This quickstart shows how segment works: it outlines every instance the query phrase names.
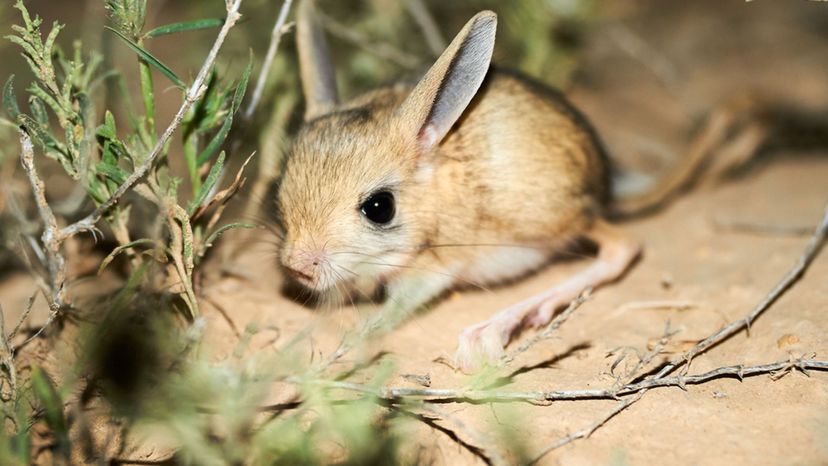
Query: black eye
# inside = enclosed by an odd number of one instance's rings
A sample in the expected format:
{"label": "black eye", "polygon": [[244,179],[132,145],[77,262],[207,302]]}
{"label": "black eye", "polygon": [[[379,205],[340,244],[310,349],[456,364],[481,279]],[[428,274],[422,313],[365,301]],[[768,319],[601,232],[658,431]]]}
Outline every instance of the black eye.
{"label": "black eye", "polygon": [[394,217],[395,213],[395,202],[393,194],[387,191],[381,191],[371,195],[360,207],[360,211],[366,218],[372,222],[380,225],[389,223]]}

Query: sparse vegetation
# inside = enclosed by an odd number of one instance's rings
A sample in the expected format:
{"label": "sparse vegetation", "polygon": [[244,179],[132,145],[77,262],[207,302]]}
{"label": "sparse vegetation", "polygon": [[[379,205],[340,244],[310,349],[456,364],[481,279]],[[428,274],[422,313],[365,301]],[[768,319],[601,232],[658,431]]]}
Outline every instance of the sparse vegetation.
{"label": "sparse vegetation", "polygon": [[[772,298],[708,338],[696,341],[661,364],[658,359],[674,334],[669,326],[649,351],[625,352],[610,367],[612,382],[607,387],[562,391],[511,391],[498,385],[514,375],[508,365],[519,355],[555,332],[587,297],[583,295],[546,328],[495,365],[458,388],[430,388],[424,376],[411,376],[421,388],[394,387],[395,360],[369,352],[342,363],[339,358],[365,343],[365,333],[351,332],[337,351],[319,358],[309,334],[282,335],[264,350],[251,350],[251,342],[267,331],[254,325],[238,330],[238,342],[230,357],[217,359],[205,334],[205,291],[211,285],[207,264],[221,270],[226,258],[211,254],[223,235],[260,233],[257,209],[284,150],[300,104],[294,54],[282,49],[291,44],[290,2],[214,0],[216,17],[199,17],[204,8],[180,7],[189,17],[170,23],[159,22],[147,0],[105,0],[107,24],[100,29],[112,46],[92,50],[66,34],[60,20],[48,25],[29,4],[17,0],[13,8],[0,4],[0,18],[14,19],[4,47],[17,47],[28,68],[6,78],[2,96],[4,116],[0,121],[0,280],[6,270],[27,270],[33,280],[27,307],[13,310],[0,308],[0,396],[5,428],[0,431],[0,464],[130,464],[131,460],[201,465],[248,464],[432,464],[435,456],[408,441],[416,429],[426,428],[447,436],[468,454],[488,464],[530,464],[554,449],[587,436],[654,389],[706,382],[720,377],[828,369],[828,364],[809,355],[747,367],[735,364],[688,376],[690,360],[745,328],[803,274],[825,240],[828,220],[822,222],[796,272]],[[574,71],[583,32],[597,16],[596,2],[535,0],[507,3],[484,0],[437,2],[415,0],[321,1],[325,6],[324,24],[331,33],[345,93],[351,95],[406,72],[416,72],[445,45],[441,31],[452,31],[479,8],[498,8],[504,30],[521,30],[498,38],[498,60],[565,87]],[[619,400],[610,413],[532,454],[508,428],[488,433],[458,420],[441,405],[586,400]],[[204,57],[195,71],[161,59],[153,40],[173,35],[186,44],[179,53]],[[248,28],[245,18],[265,11],[275,23],[283,7],[288,19],[273,31]],[[261,72],[264,44],[282,37],[287,44],[277,51],[270,69]],[[194,33],[213,33],[213,45],[185,42]],[[48,316],[32,326],[32,309],[44,301]],[[249,178],[250,203],[245,206],[238,194]],[[264,90],[261,101],[250,98],[257,85]]]}

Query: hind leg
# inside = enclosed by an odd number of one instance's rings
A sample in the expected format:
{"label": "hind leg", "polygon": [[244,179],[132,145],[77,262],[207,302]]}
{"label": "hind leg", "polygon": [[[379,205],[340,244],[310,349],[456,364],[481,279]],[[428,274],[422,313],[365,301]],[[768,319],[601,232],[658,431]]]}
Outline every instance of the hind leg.
{"label": "hind leg", "polygon": [[503,349],[513,335],[528,326],[541,326],[548,323],[556,310],[572,301],[585,289],[594,288],[617,279],[624,273],[640,252],[640,245],[617,229],[603,221],[599,221],[584,236],[598,244],[598,256],[596,261],[585,269],[553,287],[545,291],[498,312],[488,320],[464,329],[461,333],[455,359],[457,366],[466,372],[474,371],[481,362],[496,360],[502,355]]}

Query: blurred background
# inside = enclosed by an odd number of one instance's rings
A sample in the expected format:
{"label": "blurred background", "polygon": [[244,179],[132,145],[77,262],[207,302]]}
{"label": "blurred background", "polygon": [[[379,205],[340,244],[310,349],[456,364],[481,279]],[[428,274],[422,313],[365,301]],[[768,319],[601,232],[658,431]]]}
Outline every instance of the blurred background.
{"label": "blurred background", "polygon": [[[731,176],[743,179],[792,160],[808,158],[824,168],[828,121],[828,3],[818,1],[622,0],[317,0],[337,71],[340,94],[346,98],[398,78],[422,73],[459,29],[477,11],[490,8],[500,15],[494,62],[520,70],[562,90],[592,120],[618,168],[650,177],[659,176],[680,158],[711,111],[749,90],[786,112],[773,118],[773,135],[758,156]],[[250,153],[257,153],[246,173],[250,181],[228,210],[230,220],[261,222],[261,206],[267,203],[265,184],[272,178],[300,120],[302,109],[293,30],[286,29],[260,104],[252,120],[230,134],[241,146],[229,156],[225,185]],[[19,228],[40,234],[30,189],[20,168],[18,136],[8,115],[1,116],[0,127],[0,201],[0,303],[7,309],[6,322],[16,321],[36,285],[17,233]],[[44,31],[55,21],[65,25],[56,42],[67,53],[76,41],[103,55],[102,70],[119,72],[133,101],[140,102],[141,90],[135,53],[103,26],[112,24],[103,0],[26,0],[29,11],[44,18]],[[254,83],[282,2],[273,0],[244,0],[241,20],[232,30],[217,62],[218,75],[230,82],[239,79],[252,56]],[[83,236],[65,245],[75,295],[81,298],[120,288],[127,282],[127,265],[99,276],[98,265],[116,246],[106,228],[104,239]],[[192,81],[215,37],[215,28],[145,39],[144,47],[188,83]],[[223,0],[148,0],[145,28],[202,18],[222,18],[226,9]],[[787,196],[812,199],[812,191],[828,194],[828,187],[800,186],[800,179],[785,179],[778,193],[770,196],[737,196],[756,215],[787,208]],[[18,104],[27,108],[25,89],[34,79],[16,44],[0,39],[0,78],[4,82],[14,73]],[[77,187],[57,162],[36,156],[50,203],[59,204],[71,198]],[[159,71],[153,68],[158,128],[165,127],[181,104],[181,93]],[[128,119],[125,104],[112,80],[107,80],[91,98],[103,124],[103,109],[110,109],[119,123]],[[186,206],[190,186],[181,138],[175,135],[166,161],[174,177],[183,179],[178,201]],[[128,229],[136,237],[144,237],[158,212],[136,201]],[[0,31],[6,36],[21,19],[11,0],[0,3]],[[32,328],[46,320],[50,310],[39,300],[29,317]],[[14,192],[31,226],[16,218],[4,193]],[[31,356],[61,368],[50,343]],[[254,271],[270,278],[276,274],[275,267],[256,258]],[[243,240],[239,238],[214,259],[222,266]],[[713,209],[715,202],[703,197],[693,217]],[[92,210],[92,201],[87,199],[67,217]],[[197,266],[195,284],[214,283]],[[659,236],[645,225],[638,234],[647,240]],[[789,213],[796,222],[808,225],[812,216]],[[216,345],[232,353],[236,339]],[[738,213],[742,206],[732,201],[729,211]],[[197,444],[213,446],[212,436]],[[187,382],[197,386],[203,380],[195,377]],[[686,273],[704,275],[693,266]]]}
{"label": "blurred background", "polygon": [[[531,0],[508,2],[492,0],[319,0],[336,65],[341,94],[347,97],[403,76],[420,73],[470,16],[482,9],[496,10],[500,19],[494,62],[519,69],[566,91],[594,122],[620,165],[656,171],[678,155],[703,115],[740,91],[753,89],[810,110],[818,110],[828,97],[825,71],[828,60],[822,50],[828,35],[828,9],[822,1],[694,1]],[[25,3],[48,24],[57,19],[66,25],[57,42],[66,48],[79,38],[87,50],[101,50],[107,58],[106,67],[128,73],[135,68],[134,55],[103,26],[109,22],[103,0],[30,0]],[[265,94],[265,103],[256,114],[257,131],[246,132],[245,141],[249,147],[281,152],[285,138],[298,121],[296,108],[301,106],[292,32],[284,36]],[[231,35],[219,60],[220,72],[238,76],[252,52],[254,67],[260,66],[281,1],[246,0],[242,8],[243,20]],[[149,39],[145,47],[181,76],[192,79],[216,32],[209,29]],[[223,2],[150,0],[147,7],[147,28],[197,18],[220,18],[223,14]],[[3,75],[18,74],[17,87],[22,89],[29,78],[17,46],[2,40],[0,50]],[[172,92],[157,72],[159,122],[167,121],[179,104],[178,98],[163,98]],[[0,28],[7,30],[19,17],[10,0],[0,5]],[[131,92],[139,96],[137,79],[126,79]],[[279,121],[259,140],[272,116]],[[2,152],[15,152],[7,145]]]}

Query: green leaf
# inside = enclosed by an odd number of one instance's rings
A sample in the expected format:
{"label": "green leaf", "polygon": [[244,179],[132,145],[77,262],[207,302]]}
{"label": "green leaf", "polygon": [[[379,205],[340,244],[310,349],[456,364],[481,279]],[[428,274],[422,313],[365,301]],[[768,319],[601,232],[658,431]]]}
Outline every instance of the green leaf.
{"label": "green leaf", "polygon": [[65,126],[70,113],[72,113],[72,109],[67,109],[47,91],[38,84],[33,82],[28,89],[30,94],[42,100],[45,104],[49,106],[58,118],[60,120],[61,126]]}
{"label": "green leaf", "polygon": [[96,166],[96,171],[104,175],[109,178],[113,181],[118,185],[122,185],[128,177],[129,173],[121,168],[115,165],[101,161]]}
{"label": "green leaf", "polygon": [[103,271],[120,253],[124,252],[129,249],[142,244],[146,244],[157,245],[157,241],[150,239],[139,239],[116,248],[105,257],[101,263],[98,270],[98,275],[100,275]]}
{"label": "green leaf", "polygon": [[13,87],[14,75],[10,75],[5,84],[3,90],[3,104],[10,118],[17,120],[20,113]]}
{"label": "green leaf", "polygon": [[109,192],[104,192],[101,190],[105,187],[101,182],[97,182],[93,179],[89,184],[87,188],[87,192],[93,199],[97,205],[98,205],[106,201],[109,197]]}
{"label": "green leaf", "polygon": [[246,223],[237,222],[222,226],[216,230],[208,236],[204,243],[203,251],[205,251],[211,247],[213,242],[225,232],[231,229],[239,228],[250,229],[257,228],[257,225]]}
{"label": "green leaf", "polygon": [[239,108],[243,100],[249,81],[249,77],[252,70],[252,60],[249,60],[248,64],[243,73],[239,82],[236,87],[231,104],[230,112],[223,123],[220,129],[197,158],[197,165],[202,165],[215,153],[223,143],[227,136],[232,126],[234,115]]}
{"label": "green leaf", "polygon": [[51,56],[55,41],[60,31],[63,29],[64,25],[63,25],[56,21],[54,21],[50,32],[48,35],[43,47],[43,57],[47,58]]}
{"label": "green leaf", "polygon": [[142,261],[140,265],[131,273],[125,285],[118,293],[115,298],[111,307],[112,312],[117,312],[123,309],[123,308],[135,295],[140,286],[143,281],[147,271],[152,262],[150,261]]}
{"label": "green leaf", "polygon": [[212,166],[207,178],[192,201],[189,203],[187,211],[190,216],[200,207],[215,185],[222,170],[225,158],[225,153],[222,151],[219,155],[216,163]]}
{"label": "green leaf", "polygon": [[89,54],[89,58],[86,64],[83,65],[83,72],[80,78],[80,83],[78,83],[78,87],[85,89],[91,93],[94,88],[94,82],[104,80],[108,77],[113,75],[118,72],[114,70],[110,70],[95,78],[97,70],[103,62],[103,55],[94,51]]}
{"label": "green leaf", "polygon": [[107,110],[105,113],[104,124],[98,127],[97,131],[97,135],[104,138],[112,140],[117,139],[117,130],[115,121],[113,116],[111,112]]}
{"label": "green leaf", "polygon": [[249,79],[252,69],[252,57],[248,62],[248,63],[237,86],[233,97],[231,114],[233,114],[237,111],[240,106],[246,92],[248,85]]}
{"label": "green leaf", "polygon": [[104,118],[104,123],[97,128],[95,132],[96,136],[103,140],[98,142],[102,145],[103,150],[101,160],[111,165],[118,165],[119,161],[124,159],[131,160],[129,152],[126,145],[117,137],[117,129],[116,124],[111,112],[107,111]]}
{"label": "green leaf", "polygon": [[[40,55],[39,51],[35,49],[33,45],[22,38],[17,36],[8,35],[4,37],[11,42],[19,46],[23,49],[23,56],[32,61],[29,64],[35,74],[40,76],[40,70],[34,62],[35,60],[39,60]],[[21,34],[27,34],[24,30]]]}
{"label": "green leaf", "polygon": [[49,119],[47,111],[45,105],[42,100],[33,95],[30,98],[30,109],[32,113],[33,118],[37,121],[44,127],[49,127]]}
{"label": "green leaf", "polygon": [[39,400],[43,407],[46,422],[52,433],[58,440],[59,449],[64,456],[68,458],[69,452],[68,431],[63,412],[63,403],[59,394],[49,378],[40,367],[35,365],[32,369],[31,381],[35,396]]}
{"label": "green leaf", "polygon": [[143,37],[151,38],[174,33],[191,31],[210,28],[219,27],[224,23],[224,19],[212,18],[203,19],[170,24],[158,27],[147,32]]}
{"label": "green leaf", "polygon": [[213,68],[210,73],[205,91],[203,93],[201,98],[195,103],[182,122],[182,140],[185,141],[191,137],[193,132],[196,132],[201,129],[212,127],[204,121],[217,113],[222,102],[217,97],[219,82],[216,70]]}
{"label": "green leaf", "polygon": [[52,134],[43,128],[38,121],[27,115],[21,113],[18,117],[18,123],[26,128],[27,131],[32,138],[40,147],[44,149],[45,155],[61,162],[68,174],[74,177],[77,175],[71,161],[68,150],[65,145],[53,137]]}
{"label": "green leaf", "polygon": [[148,62],[141,60],[139,63],[139,71],[141,95],[145,111],[143,121],[146,125],[145,131],[148,138],[149,146],[154,146],[157,141],[157,136],[155,120],[156,111],[155,106],[155,96],[153,79],[151,66]]}
{"label": "green leaf", "polygon": [[210,158],[221,146],[225,140],[232,126],[233,120],[232,114],[225,118],[225,120],[218,132],[215,135],[208,144],[197,157],[197,166],[200,166],[207,162]]}
{"label": "green leaf", "polygon": [[182,80],[168,67],[155,57],[143,48],[115,29],[105,26],[105,28],[113,32],[127,44],[129,48],[138,54],[140,58],[158,70],[178,87],[184,90],[186,87]]}

